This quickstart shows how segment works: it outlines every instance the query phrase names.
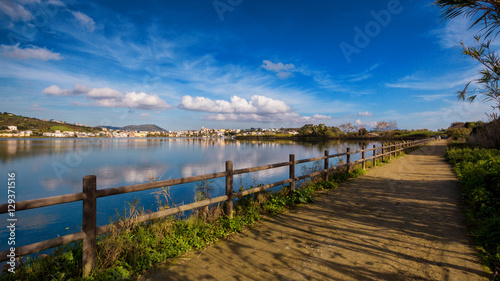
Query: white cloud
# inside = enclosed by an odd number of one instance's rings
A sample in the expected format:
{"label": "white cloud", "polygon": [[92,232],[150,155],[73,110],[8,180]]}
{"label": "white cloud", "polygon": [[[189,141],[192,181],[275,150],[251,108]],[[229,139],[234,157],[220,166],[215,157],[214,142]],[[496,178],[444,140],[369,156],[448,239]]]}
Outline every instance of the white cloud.
{"label": "white cloud", "polygon": [[[435,75],[431,77],[418,77],[415,75],[406,76],[400,79],[394,83],[385,83],[385,86],[391,88],[400,88],[418,90],[451,90],[456,87],[460,87],[463,89],[467,83],[478,78],[479,67],[473,68],[461,71],[457,71],[453,73],[449,73],[441,76]],[[473,86],[474,82],[470,85]]]}
{"label": "white cloud", "polygon": [[[165,110],[174,108],[156,95],[152,94],[147,94],[142,92],[138,93],[134,92],[127,92],[124,96],[123,94],[119,97],[113,98],[109,98],[97,97],[93,99],[97,99],[95,103],[96,105],[104,107],[113,107],[130,108],[134,108],[148,110]],[[102,93],[111,96],[112,92],[104,92]]]}
{"label": "white cloud", "polygon": [[329,120],[333,118],[330,116],[316,114],[312,116],[303,116],[295,112],[285,112],[287,113],[274,114],[262,115],[251,113],[236,113],[219,114],[209,115],[202,119],[216,121],[225,121],[248,122],[256,122],[269,123],[274,122],[299,124],[312,123]]}
{"label": "white cloud", "polygon": [[29,4],[36,4],[41,3],[41,0],[15,0],[19,3],[24,5]]}
{"label": "white cloud", "polygon": [[263,65],[262,63],[261,67],[269,71],[272,71],[278,73],[276,74],[280,79],[284,79],[288,78],[294,74],[291,73],[295,70],[295,65],[291,64],[283,64],[282,62],[276,63],[274,63],[268,60],[263,60]]}
{"label": "white cloud", "polygon": [[415,95],[412,97],[416,97],[421,99],[424,101],[432,101],[441,100],[445,98],[448,98],[453,96],[453,94],[437,94],[433,95]]}
{"label": "white cloud", "polygon": [[470,20],[464,17],[456,17],[456,18],[448,20],[444,22],[444,26],[438,29],[431,31],[430,34],[436,36],[438,40],[439,45],[443,48],[453,48],[459,46],[461,41],[467,44],[472,43],[473,36],[478,33],[478,29],[476,28],[469,29],[471,22]]}
{"label": "white cloud", "polygon": [[261,113],[265,114],[272,113],[279,113],[290,112],[291,108],[284,102],[279,100],[275,100],[267,97],[258,95],[253,95],[255,96],[252,96],[250,104],[256,107],[257,109],[257,113]]}
{"label": "white cloud", "polygon": [[292,64],[284,64],[281,62],[278,63],[274,63],[268,60],[263,60],[263,64],[262,67],[267,70],[276,72],[289,71],[295,68],[296,67]]}
{"label": "white cloud", "polygon": [[257,95],[252,96],[250,102],[249,102],[243,98],[236,96],[231,97],[231,101],[217,100],[214,101],[205,97],[198,97],[194,98],[187,95],[182,98],[179,108],[188,110],[209,112],[218,113],[247,113],[266,114],[270,114],[290,112],[292,110],[284,101],[276,100],[263,96]]}
{"label": "white cloud", "polygon": [[69,89],[62,89],[59,87],[55,85],[53,85],[51,86],[46,88],[41,92],[45,94],[52,95],[67,96],[78,95],[82,93]]}
{"label": "white cloud", "polygon": [[371,128],[376,127],[377,123],[378,122],[374,121],[362,122],[359,118],[355,123],[360,126],[363,127],[367,128]]}
{"label": "white cloud", "polygon": [[441,128],[447,128],[451,123],[456,122],[478,121],[480,120],[485,121],[489,120],[486,115],[493,112],[492,106],[494,102],[484,102],[479,100],[472,103],[457,101],[446,101],[444,106],[434,111],[417,112],[408,114],[399,114],[392,119],[407,123],[414,128],[426,128],[435,130]]}
{"label": "white cloud", "polygon": [[317,120],[328,120],[332,118],[331,116],[322,115],[318,114],[316,114],[311,117],[311,118]]}
{"label": "white cloud", "polygon": [[373,113],[371,112],[365,111],[364,112],[360,112],[359,111],[358,116],[373,116]]}
{"label": "white cloud", "polygon": [[243,98],[237,96],[233,96],[230,101],[218,100],[214,101],[205,97],[198,97],[194,98],[190,96],[184,96],[178,108],[187,110],[200,111],[220,114],[211,114],[204,117],[205,120],[220,121],[255,122],[277,122],[300,123],[313,123],[318,121],[331,119],[333,117],[317,114],[310,116],[303,116],[293,111],[285,102],[258,95],[253,95],[249,101]]}
{"label": "white cloud", "polygon": [[40,105],[34,104],[33,105],[30,109],[30,110],[35,111],[45,111],[46,109],[39,106]]}
{"label": "white cloud", "polygon": [[264,122],[262,123],[279,122],[292,123],[297,124],[314,123],[331,119],[333,117],[324,115],[302,116],[300,114],[293,112],[288,112],[284,113],[276,114],[263,115],[248,113],[239,113],[219,114],[209,115],[202,119],[216,121],[225,121],[248,122]]}
{"label": "white cloud", "polygon": [[62,56],[58,53],[54,53],[44,48],[33,46],[28,47],[23,49],[19,47],[19,43],[11,46],[7,45],[0,45],[2,56],[6,57],[18,59],[36,59],[45,61],[52,60],[61,60]]}
{"label": "white cloud", "polygon": [[373,65],[364,71],[360,73],[356,74],[346,75],[345,78],[346,79],[350,82],[357,82],[365,80],[370,78],[374,75],[371,72],[376,69],[381,65],[379,64],[378,63]]}
{"label": "white cloud", "polygon": [[[470,19],[463,16],[461,16],[448,20],[444,21],[444,26],[434,30],[430,31],[431,36],[437,37],[438,41],[437,43],[444,49],[460,47],[461,49],[461,42],[464,42],[465,46],[477,45],[477,42],[474,38],[475,35],[483,34],[485,32],[480,30],[482,25],[481,23],[471,28],[473,21]],[[500,42],[498,40],[494,40],[491,42],[491,46],[500,46]]]}
{"label": "white cloud", "polygon": [[28,21],[32,19],[33,15],[21,5],[11,0],[3,0],[1,1],[0,2],[0,14],[2,13],[10,17],[12,21]]}
{"label": "white cloud", "polygon": [[74,96],[84,94],[87,99],[95,101],[92,104],[104,107],[114,107],[135,108],[149,110],[164,110],[174,108],[155,94],[147,94],[142,92],[138,93],[134,92],[127,92],[125,95],[119,91],[108,87],[102,88],[91,88],[85,85],[80,84],[76,84],[73,89],[62,89],[55,85],[45,88],[42,93],[50,95]]}
{"label": "white cloud", "polygon": [[[104,88],[95,88],[88,90],[86,96],[91,99],[98,99],[96,100],[103,99],[119,99],[123,98],[123,93],[117,90],[106,87]],[[75,88],[76,90],[76,85]]]}
{"label": "white cloud", "polygon": [[66,5],[62,2],[58,0],[51,0],[47,1],[47,3],[55,6],[65,7]]}
{"label": "white cloud", "polygon": [[199,97],[193,98],[189,95],[182,97],[179,107],[183,109],[196,111],[215,112],[223,112],[227,113],[230,112],[234,112],[234,109],[232,108],[230,103],[226,101],[220,100],[213,101],[207,98],[203,97]]}
{"label": "white cloud", "polygon": [[152,110],[162,110],[174,108],[165,101],[161,99],[156,95],[152,94],[147,94],[142,92],[138,93],[132,92],[127,92],[123,100],[123,104],[122,107],[126,107],[143,109]]}
{"label": "white cloud", "polygon": [[92,32],[95,30],[95,23],[93,19],[87,15],[77,11],[71,11],[71,12],[77,21],[84,27],[89,31]]}

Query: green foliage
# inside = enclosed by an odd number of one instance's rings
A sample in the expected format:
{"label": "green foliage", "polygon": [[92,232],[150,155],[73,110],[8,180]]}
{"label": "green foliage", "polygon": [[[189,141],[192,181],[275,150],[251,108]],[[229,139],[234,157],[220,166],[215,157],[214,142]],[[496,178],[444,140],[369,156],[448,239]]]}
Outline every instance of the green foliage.
{"label": "green foliage", "polygon": [[462,181],[462,191],[465,197],[465,201],[467,222],[474,237],[476,242],[479,246],[483,256],[489,267],[498,274],[500,271],[500,150],[492,149],[473,148],[462,145],[456,145],[453,147],[449,148],[446,154],[446,159],[454,165],[454,170],[457,175]]}
{"label": "green foliage", "polygon": [[401,130],[394,133],[394,137],[397,138],[414,140],[417,139],[426,139],[432,137],[432,136],[443,135],[443,133],[441,132],[432,131],[425,129],[419,129],[417,130]]}
{"label": "green foliage", "polygon": [[60,130],[61,132],[64,131],[74,131],[76,130],[67,126],[58,125],[56,126],[51,126],[50,129],[51,131]]}
{"label": "green foliage", "polygon": [[105,270],[98,275],[96,276],[94,280],[99,281],[114,281],[125,280],[131,277],[131,275],[130,271],[121,266],[117,266],[115,267],[109,268]]}
{"label": "green foliage", "polygon": [[51,255],[42,255],[37,258],[29,258],[21,264],[14,274],[8,273],[0,276],[0,280],[74,280],[75,276],[81,276],[81,259],[82,261],[81,240],[80,242],[70,243],[56,248]]}
{"label": "green foliage", "polygon": [[367,129],[365,128],[361,128],[358,130],[358,134],[361,135],[368,135],[369,133]]}
{"label": "green foliage", "polygon": [[454,140],[465,140],[470,134],[472,130],[473,129],[463,127],[461,128],[450,128],[446,130],[447,136]]}
{"label": "green foliage", "polygon": [[342,135],[342,133],[339,128],[326,126],[323,124],[316,125],[310,124],[306,124],[298,130],[300,136],[313,137],[336,137]]}
{"label": "green foliage", "polygon": [[198,182],[195,186],[195,201],[200,201],[211,198],[214,191],[214,189],[212,185],[213,181],[205,180]]}

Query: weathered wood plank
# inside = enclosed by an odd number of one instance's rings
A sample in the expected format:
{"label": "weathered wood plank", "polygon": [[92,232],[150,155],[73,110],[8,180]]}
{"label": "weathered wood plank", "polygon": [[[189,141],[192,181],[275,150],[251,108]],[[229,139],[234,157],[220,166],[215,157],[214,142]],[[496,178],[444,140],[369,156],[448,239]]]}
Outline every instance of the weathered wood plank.
{"label": "weathered wood plank", "polygon": [[109,196],[119,194],[139,191],[168,186],[176,185],[212,179],[223,177],[227,174],[224,172],[219,172],[217,173],[209,174],[189,177],[173,179],[155,182],[140,184],[119,187],[97,190],[97,198]]}
{"label": "weathered wood plank", "polygon": [[279,163],[266,165],[255,167],[239,169],[233,171],[233,175],[248,173],[260,171],[267,170],[275,168],[283,167],[291,165],[290,164],[290,162],[281,162],[283,163]]}
{"label": "weathered wood plank", "polygon": [[[44,207],[73,202],[83,200],[85,194],[81,193],[73,193],[75,194],[62,195],[37,199],[28,200],[17,202],[15,203],[16,211],[19,211],[31,209]],[[8,213],[8,204],[2,204],[0,207],[0,214]]]}
{"label": "weathered wood plank", "polygon": [[[35,253],[52,248],[73,242],[84,239],[85,235],[83,231],[75,233],[43,241],[20,247],[17,249],[16,256],[24,256]],[[9,250],[0,252],[0,263],[9,259],[7,256],[10,252]]]}

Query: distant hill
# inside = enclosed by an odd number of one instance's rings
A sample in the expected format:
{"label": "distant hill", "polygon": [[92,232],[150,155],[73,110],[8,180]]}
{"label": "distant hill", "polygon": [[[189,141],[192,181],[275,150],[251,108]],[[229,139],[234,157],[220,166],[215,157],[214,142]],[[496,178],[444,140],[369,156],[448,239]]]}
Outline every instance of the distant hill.
{"label": "distant hill", "polygon": [[151,124],[146,124],[144,125],[130,125],[120,128],[121,130],[130,131],[158,131],[164,132],[168,131],[158,126]]}
{"label": "distant hill", "polygon": [[97,132],[101,129],[92,127],[67,123],[63,121],[49,120],[27,117],[10,113],[5,112],[0,114],[0,130],[6,130],[8,126],[17,126],[19,131],[26,130],[51,131],[59,130],[62,131],[69,131],[92,132]]}
{"label": "distant hill", "polygon": [[123,127],[104,126],[92,127],[67,123],[63,121],[38,119],[13,114],[5,112],[3,113],[0,112],[0,130],[7,130],[8,126],[17,126],[19,131],[24,130],[36,130],[46,132],[58,130],[63,131],[97,132],[104,128],[115,130],[134,131],[157,131],[166,132],[167,130],[153,124],[137,125],[130,125]]}

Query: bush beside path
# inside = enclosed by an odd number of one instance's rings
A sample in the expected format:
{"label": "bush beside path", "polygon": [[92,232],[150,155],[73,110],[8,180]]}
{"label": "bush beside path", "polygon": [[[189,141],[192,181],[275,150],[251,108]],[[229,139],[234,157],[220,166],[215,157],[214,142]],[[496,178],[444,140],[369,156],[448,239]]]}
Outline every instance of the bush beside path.
{"label": "bush beside path", "polygon": [[488,274],[481,264],[467,234],[460,205],[459,184],[450,166],[443,158],[446,148],[446,141],[438,141],[380,167],[371,169],[364,175],[343,184],[338,189],[321,192],[314,204],[308,204],[272,218],[240,234],[233,235],[200,252],[192,252],[167,265],[152,270],[142,276],[140,280],[488,280]]}

